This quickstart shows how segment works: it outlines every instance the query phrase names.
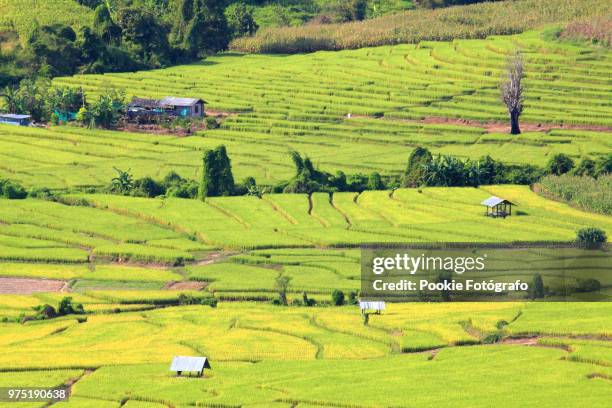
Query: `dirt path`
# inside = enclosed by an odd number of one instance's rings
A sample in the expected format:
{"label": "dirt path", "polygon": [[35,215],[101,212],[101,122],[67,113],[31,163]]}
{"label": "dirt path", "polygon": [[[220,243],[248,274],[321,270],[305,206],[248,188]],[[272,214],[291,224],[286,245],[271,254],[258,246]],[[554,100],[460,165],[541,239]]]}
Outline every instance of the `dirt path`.
{"label": "dirt path", "polygon": [[[428,124],[445,124],[470,127],[475,127],[484,128],[487,133],[510,133],[510,128],[509,123],[497,121],[490,121],[484,122],[476,120],[439,117],[430,117],[420,120],[402,119],[378,117],[363,115],[352,115],[351,118],[361,118],[398,121],[402,122]],[[522,132],[548,132],[553,129],[564,130],[580,130],[604,132],[612,132],[612,127],[608,126],[588,125],[558,124],[536,123],[521,122],[520,127]]]}
{"label": "dirt path", "polygon": [[65,292],[69,290],[67,281],[46,279],[17,278],[7,277],[0,277],[0,294],[26,294],[26,295],[38,292]]}
{"label": "dirt path", "polygon": [[227,258],[235,254],[231,252],[212,252],[214,253],[210,253],[207,257],[196,262],[196,265],[207,265],[222,261],[222,260]]}
{"label": "dirt path", "polygon": [[168,290],[182,290],[199,291],[205,288],[208,284],[207,282],[191,281],[173,281],[165,284],[163,289]]}

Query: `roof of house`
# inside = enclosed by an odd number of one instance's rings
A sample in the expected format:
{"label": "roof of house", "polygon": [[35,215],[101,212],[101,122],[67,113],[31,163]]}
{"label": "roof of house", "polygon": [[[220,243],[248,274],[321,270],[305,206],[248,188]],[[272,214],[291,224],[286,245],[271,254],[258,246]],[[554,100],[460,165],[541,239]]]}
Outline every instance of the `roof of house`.
{"label": "roof of house", "polygon": [[489,207],[494,207],[502,203],[504,203],[512,205],[517,205],[505,199],[500,198],[495,196],[491,196],[491,197],[481,202],[481,204],[486,206]]}
{"label": "roof of house", "polygon": [[201,371],[205,368],[211,368],[209,361],[206,357],[198,357],[180,356],[176,356],[173,360],[169,371],[174,371],[197,372]]}
{"label": "roof of house", "polygon": [[169,96],[170,97],[166,97],[159,101],[160,105],[183,106],[192,106],[198,103],[206,103],[202,99],[190,98],[173,97]]}
{"label": "roof of house", "polygon": [[385,310],[386,305],[384,301],[359,301],[360,309],[365,310]]}
{"label": "roof of house", "polygon": [[25,119],[30,119],[31,117],[31,115],[21,114],[0,113],[0,117],[4,118],[15,119],[20,119],[18,120]]}
{"label": "roof of house", "polygon": [[159,100],[144,98],[133,97],[130,103],[129,104],[130,107],[133,107],[156,108],[160,106],[160,102]]}

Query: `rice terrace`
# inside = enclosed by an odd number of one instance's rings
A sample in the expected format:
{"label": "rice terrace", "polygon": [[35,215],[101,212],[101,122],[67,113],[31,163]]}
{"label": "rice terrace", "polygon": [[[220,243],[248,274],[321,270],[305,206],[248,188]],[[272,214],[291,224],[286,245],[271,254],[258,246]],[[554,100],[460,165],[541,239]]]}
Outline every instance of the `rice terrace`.
{"label": "rice terrace", "polygon": [[[496,1],[428,0],[224,0],[0,0],[0,408],[354,407],[605,407],[612,397],[612,269],[608,239],[612,234],[612,3],[598,0]],[[523,251],[482,272],[483,280],[508,284],[522,280],[526,286],[465,301],[446,286],[462,273],[441,267],[428,275],[436,291],[420,290],[393,298],[364,296],[366,252],[418,250],[423,260],[438,245],[460,254],[464,267],[484,249]]]}

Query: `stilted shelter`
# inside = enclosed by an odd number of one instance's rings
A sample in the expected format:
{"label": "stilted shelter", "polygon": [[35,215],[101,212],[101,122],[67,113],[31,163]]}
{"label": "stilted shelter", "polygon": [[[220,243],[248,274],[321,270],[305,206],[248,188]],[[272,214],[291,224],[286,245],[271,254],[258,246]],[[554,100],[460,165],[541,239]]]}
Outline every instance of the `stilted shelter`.
{"label": "stilted shelter", "polygon": [[176,372],[179,377],[183,372],[188,372],[190,373],[195,372],[199,377],[203,377],[204,369],[206,368],[211,369],[211,365],[206,357],[198,357],[180,356],[176,356],[173,360],[171,365],[170,370]]}
{"label": "stilted shelter", "polygon": [[517,205],[505,199],[494,196],[492,196],[480,203],[486,207],[485,216],[489,216],[495,218],[500,217],[504,218],[512,215],[512,206]]}
{"label": "stilted shelter", "polygon": [[363,314],[370,312],[372,312],[376,314],[380,314],[382,310],[385,310],[386,306],[385,302],[383,301],[359,301],[359,304],[362,315]]}

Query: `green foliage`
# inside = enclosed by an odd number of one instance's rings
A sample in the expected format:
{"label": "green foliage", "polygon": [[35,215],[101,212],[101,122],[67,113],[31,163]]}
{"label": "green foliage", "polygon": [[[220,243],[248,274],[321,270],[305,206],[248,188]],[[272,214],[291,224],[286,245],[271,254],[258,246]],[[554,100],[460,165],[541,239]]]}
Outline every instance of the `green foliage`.
{"label": "green foliage", "polygon": [[81,123],[89,127],[111,128],[116,127],[124,112],[126,107],[125,100],[125,95],[123,91],[111,90],[98,96],[98,99],[93,102],[88,104],[84,110],[78,110],[77,118]]}
{"label": "green foliage", "polygon": [[429,186],[466,186],[466,172],[465,165],[462,161],[455,157],[450,155],[438,156],[425,165],[423,180],[423,184]]}
{"label": "green foliage", "polygon": [[0,197],[8,199],[23,199],[27,197],[27,193],[24,187],[18,183],[10,180],[4,179],[0,179]]}
{"label": "green foliage", "polygon": [[380,174],[378,172],[375,172],[371,173],[368,179],[367,189],[370,190],[384,190],[386,186],[385,185]]}
{"label": "green foliage", "polygon": [[130,174],[131,168],[126,171],[114,167],[115,171],[117,172],[117,176],[112,179],[109,190],[113,193],[118,194],[126,195],[132,192],[134,185],[133,177],[131,173]]}
{"label": "green foliage", "polygon": [[233,50],[254,53],[296,53],[329,50],[354,49],[363,47],[407,43],[415,43],[428,40],[450,40],[462,38],[484,38],[490,35],[502,35],[519,32],[551,23],[582,17],[605,15],[609,10],[609,4],[596,0],[555,0],[543,2],[539,0],[487,2],[477,4],[439,10],[417,10],[400,13],[364,21],[339,24],[315,24],[296,27],[282,27],[261,31],[253,37],[245,37],[234,40],[229,47]]}
{"label": "green foliage", "polygon": [[411,153],[408,159],[408,163],[402,179],[402,186],[407,187],[415,187],[424,182],[425,172],[432,160],[432,156],[428,149],[421,147],[416,147]]}
{"label": "green foliage", "polygon": [[220,125],[215,117],[208,116],[205,118],[206,128],[207,129],[216,129],[220,127]]}
{"label": "green foliage", "polygon": [[64,297],[59,303],[57,311],[60,316],[71,314],[83,314],[84,310],[83,305],[79,303],[73,303],[73,297]]}
{"label": "green foliage", "polygon": [[154,67],[167,65],[170,61],[170,49],[166,29],[156,17],[152,13],[145,9],[138,7],[125,7],[118,9],[116,17],[116,23],[121,29],[122,40],[129,51],[137,55],[147,64]]}
{"label": "green foliage", "polygon": [[566,174],[561,176],[547,176],[541,179],[540,184],[544,194],[550,194],[555,198],[563,200],[585,210],[608,215],[612,214],[612,200],[610,195],[612,190],[612,175],[602,175],[596,179],[586,176],[571,176]]}
{"label": "green foliage", "polygon": [[47,99],[48,97],[50,84],[48,80],[44,79],[33,80],[29,79],[23,79],[17,88],[9,86],[5,88],[3,95],[6,103],[6,107],[9,113],[30,114],[34,121],[44,121],[48,119],[50,115]]}
{"label": "green foliage", "polygon": [[202,180],[200,186],[199,196],[202,200],[207,197],[226,196],[233,194],[235,188],[231,165],[225,146],[221,145],[213,150],[207,150],[203,156]]}
{"label": "green foliage", "polygon": [[558,153],[551,157],[548,163],[546,168],[549,173],[558,176],[570,172],[574,167],[574,163],[572,159],[567,155],[562,153]]}
{"label": "green foliage", "polygon": [[97,35],[107,44],[119,44],[121,39],[122,30],[113,20],[107,7],[106,4],[99,4],[95,9],[92,28]]}
{"label": "green foliage", "polygon": [[345,301],[345,296],[344,292],[338,289],[334,289],[334,290],[331,295],[333,305],[337,306],[341,306],[344,305]]}
{"label": "green foliage", "polygon": [[135,180],[133,184],[133,190],[131,191],[132,195],[136,196],[147,197],[156,197],[161,195],[165,193],[165,189],[164,186],[154,180],[150,177],[145,177],[140,179]]}
{"label": "green foliage", "polygon": [[599,280],[591,278],[586,279],[578,279],[577,282],[576,291],[582,293],[586,293],[600,291],[602,286]]}
{"label": "green foliage", "polygon": [[287,296],[287,292],[290,286],[292,278],[286,275],[280,274],[275,280],[275,284],[274,288],[277,292],[279,296],[280,301],[282,305],[286,306],[288,305]]}
{"label": "green foliage", "polygon": [[439,8],[460,5],[479,3],[486,1],[501,1],[499,0],[419,0],[418,2],[419,6],[426,8]]}
{"label": "green foliage", "polygon": [[232,38],[246,36],[251,36],[255,34],[259,27],[253,16],[253,8],[241,2],[237,2],[232,4],[226,8],[225,13],[227,20],[228,27],[231,33]]}
{"label": "green foliage", "polygon": [[77,36],[73,28],[67,25],[59,24],[54,24],[45,26],[36,26],[28,38],[25,48],[28,57],[36,70],[48,67],[48,71],[51,76],[64,75],[70,75],[75,73],[80,61],[80,52],[77,43]]}
{"label": "green foliage", "polygon": [[230,39],[230,32],[227,25],[227,21],[224,12],[223,3],[215,0],[177,0],[175,5],[176,9],[174,19],[170,40],[173,44],[187,53],[190,57],[194,58],[226,49]]}
{"label": "green foliage", "polygon": [[573,174],[577,176],[587,176],[594,177],[596,173],[596,162],[588,158],[586,158],[581,161],[579,165],[574,169]]}
{"label": "green foliage", "polygon": [[530,296],[533,300],[534,299],[544,298],[545,294],[545,289],[542,277],[540,274],[535,274],[532,281],[530,285]]}
{"label": "green foliage", "polygon": [[580,229],[577,233],[576,242],[579,246],[590,249],[595,248],[599,248],[607,242],[607,237],[606,233],[602,229],[594,227]]}

